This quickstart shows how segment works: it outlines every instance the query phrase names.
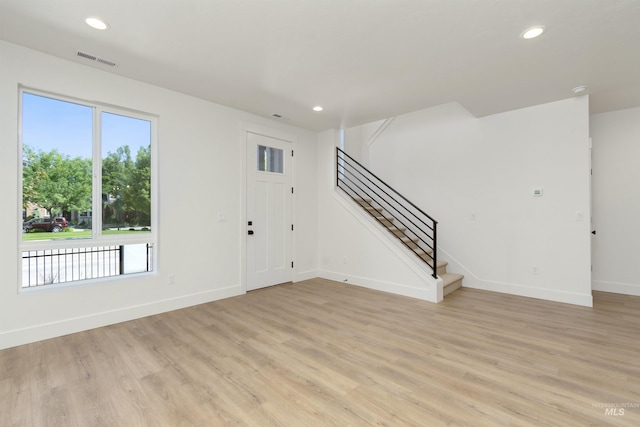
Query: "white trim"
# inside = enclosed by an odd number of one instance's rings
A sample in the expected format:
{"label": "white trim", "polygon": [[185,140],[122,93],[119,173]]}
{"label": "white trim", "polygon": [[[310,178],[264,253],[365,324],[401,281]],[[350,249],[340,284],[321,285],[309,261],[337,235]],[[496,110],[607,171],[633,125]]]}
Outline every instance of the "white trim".
{"label": "white trim", "polygon": [[[390,237],[387,230],[373,218],[361,212],[361,208],[357,206],[355,202],[338,192],[338,190],[334,190],[332,196],[339,203],[359,222],[364,226],[400,260],[406,264],[409,268],[425,282],[425,289],[414,288],[396,284],[377,281],[377,280],[353,276],[354,280],[366,286],[370,286],[374,289],[392,292],[397,292],[403,295],[411,296],[415,293],[416,297],[437,303],[443,301],[443,283],[442,278],[434,279],[432,275],[432,270],[422,262],[416,259],[415,255],[409,254],[407,249],[399,245],[403,245],[395,239]],[[389,290],[372,286],[385,286],[389,285]],[[344,280],[339,277],[338,281]]]}
{"label": "white trim", "polygon": [[630,295],[636,296],[640,296],[640,284],[632,284],[612,282],[598,281],[593,280],[592,283],[592,290],[599,291]]}
{"label": "white trim", "polygon": [[387,119],[386,119],[374,133],[370,136],[366,142],[366,146],[370,147],[375,141],[387,128],[394,121],[396,117],[392,117]]}
{"label": "white trim", "polygon": [[80,238],[72,239],[73,232],[69,232],[70,238],[59,240],[27,241],[20,243],[20,250],[24,251],[45,250],[71,248],[84,248],[119,245],[127,245],[149,243],[153,243],[155,240],[151,231],[147,234],[122,235],[108,236],[103,239],[86,239]]}
{"label": "white trim", "polygon": [[[92,139],[92,194],[91,207],[92,211],[91,232],[91,241],[98,240],[102,237],[103,219],[103,211],[104,207],[101,203],[102,195],[102,131],[102,118],[101,111],[96,106],[92,107],[93,112],[92,123],[93,132]],[[96,206],[101,206],[100,211],[96,210]]]}
{"label": "white trim", "polygon": [[[150,207],[151,211],[151,229],[149,233],[144,235],[121,235],[114,237],[102,234],[102,215],[92,215],[92,235],[90,239],[53,240],[39,241],[23,241],[21,226],[18,232],[18,281],[16,285],[19,293],[31,288],[22,288],[22,253],[26,251],[55,249],[60,248],[105,246],[114,245],[144,243],[150,243],[155,246],[152,255],[152,264],[155,272],[158,268],[158,214],[159,210],[158,197],[158,123],[159,119],[158,115],[100,102],[87,100],[59,94],[22,85],[18,85],[18,198],[19,218],[22,218],[22,199],[23,195],[22,168],[23,138],[22,132],[23,126],[23,98],[25,93],[36,96],[58,101],[70,103],[92,109],[92,189],[91,193],[92,213],[99,212],[95,208],[102,205],[102,194],[101,190],[102,174],[102,112],[149,122],[151,181]],[[74,281],[55,284],[46,287],[52,289],[56,289],[72,285]],[[82,280],[83,284],[92,283],[97,279]]]}
{"label": "white trim", "polygon": [[319,270],[319,277],[326,279],[366,288],[410,297],[433,302],[438,302],[433,300],[431,289],[425,288],[418,288],[396,283],[383,281],[341,273],[324,270]]}
{"label": "white trim", "polygon": [[294,283],[313,279],[319,277],[319,273],[318,270],[307,270],[309,271],[300,272],[296,272],[294,275],[293,281]]}
{"label": "white trim", "polygon": [[61,289],[78,288],[89,286],[95,286],[107,283],[113,283],[121,281],[140,279],[148,277],[158,276],[157,272],[153,271],[149,272],[143,272],[109,276],[90,279],[77,280],[65,282],[58,282],[53,285],[43,285],[21,288],[20,294],[24,295],[49,292]]}
{"label": "white trim", "polygon": [[[241,172],[240,180],[241,184],[240,200],[241,220],[239,232],[240,240],[240,272],[241,284],[246,293],[247,287],[247,247],[246,243],[247,223],[247,173],[248,169],[247,160],[247,133],[251,133],[256,134],[290,143],[294,153],[298,151],[298,135],[294,133],[247,121],[240,121],[240,128]],[[297,248],[296,229],[295,225],[299,224],[298,217],[297,198],[294,190],[291,206],[291,220],[294,225],[294,229],[291,240],[291,256],[294,267],[291,272],[291,280],[296,282],[297,268]],[[291,170],[292,174],[291,181],[294,188],[298,188],[297,159],[294,154],[291,164]]]}
{"label": "white trim", "polygon": [[465,278],[463,287],[485,290],[496,292],[540,299],[565,303],[589,307],[593,307],[593,298],[591,294],[585,294],[555,290],[551,288],[546,288],[534,287],[522,284],[501,282],[480,278],[442,248],[438,246],[439,256],[440,260],[447,261],[454,271],[464,274]]}
{"label": "white trim", "polygon": [[18,120],[18,126],[17,133],[18,139],[17,144],[18,146],[16,163],[17,169],[16,173],[17,177],[16,207],[18,211],[17,218],[21,221],[19,227],[16,227],[17,238],[16,239],[17,244],[15,268],[16,268],[16,274],[15,293],[20,294],[22,287],[22,264],[21,249],[23,229],[23,222],[25,218],[23,216],[23,170],[22,166],[23,156],[23,137],[22,133],[23,125],[22,123],[23,119],[23,87],[18,84],[18,108],[17,112]]}
{"label": "white trim", "polygon": [[0,350],[3,349],[79,332],[144,317],[236,296],[241,295],[245,293],[241,285],[237,284],[221,289],[191,294],[118,309],[79,317],[66,319],[54,322],[35,325],[23,328],[0,333]]}
{"label": "white trim", "polygon": [[[249,132],[284,141],[292,143],[297,143],[298,138],[296,134],[290,132],[275,128],[270,127],[255,123],[245,121],[241,121],[240,126],[243,132],[242,137],[244,137],[244,132]],[[246,139],[243,138],[242,142],[246,145]]]}

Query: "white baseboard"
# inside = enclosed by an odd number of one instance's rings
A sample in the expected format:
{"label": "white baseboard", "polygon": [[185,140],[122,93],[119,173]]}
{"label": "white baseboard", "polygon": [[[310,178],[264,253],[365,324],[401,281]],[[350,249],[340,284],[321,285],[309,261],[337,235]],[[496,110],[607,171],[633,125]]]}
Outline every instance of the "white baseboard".
{"label": "white baseboard", "polygon": [[66,319],[58,321],[0,333],[0,350],[21,345],[70,334],[122,322],[205,303],[240,295],[245,293],[244,287],[240,285],[235,285],[227,288],[187,295],[109,311],[102,312],[80,317]]}
{"label": "white baseboard", "polygon": [[523,285],[494,282],[485,280],[481,281],[476,280],[471,283],[463,283],[463,287],[485,290],[502,293],[533,298],[583,306],[589,307],[593,307],[593,298],[591,294],[583,294],[552,290],[554,289],[532,287]]}
{"label": "white baseboard", "polygon": [[309,270],[307,271],[301,272],[297,272],[294,276],[293,281],[294,283],[319,277],[318,271],[316,270]]}
{"label": "white baseboard", "polygon": [[640,296],[640,284],[629,284],[612,282],[596,281],[592,281],[592,290],[622,294]]}
{"label": "white baseboard", "polygon": [[484,290],[546,300],[571,304],[589,307],[593,307],[593,299],[591,294],[583,294],[570,292],[560,291],[550,288],[543,288],[514,283],[499,282],[481,278],[472,272],[445,250],[439,248],[440,259],[449,261],[448,271],[464,274],[462,287]]}
{"label": "white baseboard", "polygon": [[396,283],[380,281],[378,280],[341,273],[324,270],[320,270],[318,273],[321,278],[349,284],[366,288],[420,299],[436,303],[437,302],[437,290],[433,288],[435,285],[425,284],[425,288],[416,288]]}

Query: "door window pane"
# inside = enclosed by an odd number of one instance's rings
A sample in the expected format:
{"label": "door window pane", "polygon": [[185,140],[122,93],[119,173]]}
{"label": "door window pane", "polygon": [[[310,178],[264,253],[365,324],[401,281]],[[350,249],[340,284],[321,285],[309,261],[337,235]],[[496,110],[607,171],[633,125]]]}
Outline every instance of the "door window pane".
{"label": "door window pane", "polygon": [[284,173],[284,151],[280,149],[258,145],[257,167],[259,171],[279,173]]}

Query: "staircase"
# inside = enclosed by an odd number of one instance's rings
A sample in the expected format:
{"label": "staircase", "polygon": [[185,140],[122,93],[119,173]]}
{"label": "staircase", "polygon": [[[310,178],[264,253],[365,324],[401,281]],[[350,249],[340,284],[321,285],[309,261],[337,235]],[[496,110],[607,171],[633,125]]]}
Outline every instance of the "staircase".
{"label": "staircase", "polygon": [[[408,247],[420,258],[431,267],[433,249],[424,250],[418,246],[418,237],[411,237],[406,228],[396,226],[397,220],[390,214],[380,207],[375,205],[372,199],[364,198],[353,198],[363,209],[377,220],[382,225],[386,228],[386,230]],[[461,287],[464,276],[460,274],[448,273],[447,270],[448,261],[438,260],[437,263],[436,273],[443,281],[443,295],[446,296]]]}
{"label": "staircase", "polygon": [[441,278],[443,282],[443,297],[461,287],[464,275],[447,273],[447,261],[438,260],[437,253],[437,221],[423,211],[342,150],[337,147],[336,168],[336,186],[349,196],[380,224],[408,250],[424,262],[431,271],[434,278]]}

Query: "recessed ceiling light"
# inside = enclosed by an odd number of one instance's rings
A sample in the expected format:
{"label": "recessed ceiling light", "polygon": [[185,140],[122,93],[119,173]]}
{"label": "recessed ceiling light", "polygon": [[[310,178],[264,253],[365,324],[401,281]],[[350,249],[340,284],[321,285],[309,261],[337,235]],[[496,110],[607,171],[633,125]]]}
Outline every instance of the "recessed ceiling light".
{"label": "recessed ceiling light", "polygon": [[531,39],[535,38],[539,36],[544,32],[545,28],[544,26],[536,26],[528,29],[524,31],[521,35],[522,38],[527,39]]}
{"label": "recessed ceiling light", "polygon": [[85,20],[85,21],[89,26],[95,29],[101,30],[105,30],[109,28],[108,24],[107,24],[102,20],[98,18],[94,17],[90,17]]}
{"label": "recessed ceiling light", "polygon": [[315,106],[314,108],[313,106],[313,111],[314,111],[318,112],[323,111],[323,107],[321,106]]}

